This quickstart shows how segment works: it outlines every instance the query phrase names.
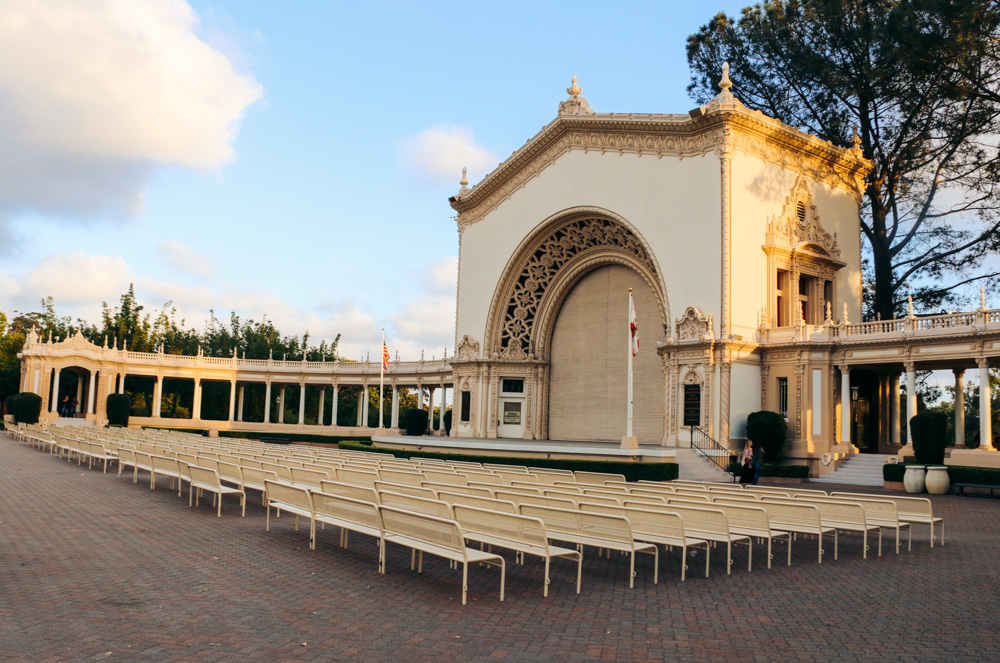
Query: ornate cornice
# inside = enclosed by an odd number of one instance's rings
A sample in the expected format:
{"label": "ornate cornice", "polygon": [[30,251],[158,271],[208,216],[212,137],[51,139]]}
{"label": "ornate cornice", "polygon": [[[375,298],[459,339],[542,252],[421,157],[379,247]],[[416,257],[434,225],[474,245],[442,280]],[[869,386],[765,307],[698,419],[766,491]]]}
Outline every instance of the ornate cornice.
{"label": "ornate cornice", "polygon": [[560,115],[471,189],[464,189],[450,199],[461,230],[483,218],[566,152],[576,150],[682,158],[704,155],[713,151],[720,156],[741,152],[790,169],[851,193],[860,199],[864,178],[872,164],[853,152],[794,129],[757,111],[750,111],[739,105],[726,105],[694,118],[687,115],[623,114]]}

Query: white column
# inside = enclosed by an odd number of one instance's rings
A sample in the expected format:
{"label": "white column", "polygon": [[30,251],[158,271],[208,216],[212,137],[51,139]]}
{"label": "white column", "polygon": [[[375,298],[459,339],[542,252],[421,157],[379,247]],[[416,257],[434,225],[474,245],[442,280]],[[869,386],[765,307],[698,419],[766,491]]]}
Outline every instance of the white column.
{"label": "white column", "polygon": [[912,435],[909,423],[910,419],[916,414],[917,406],[915,375],[915,365],[912,363],[905,364],[907,385],[906,444],[911,446],[912,442]]}
{"label": "white column", "polygon": [[125,373],[121,373],[120,376],[118,387],[118,393],[120,394],[124,394],[124,385]]}
{"label": "white column", "polygon": [[237,418],[241,423],[244,419],[244,407],[245,385],[240,384],[239,388],[239,392],[238,411]]}
{"label": "white column", "polygon": [[77,406],[79,412],[84,410],[82,397],[83,393],[83,381],[78,376],[77,385],[77,390],[76,399],[78,404]]}
{"label": "white column", "polygon": [[369,397],[369,386],[365,384],[362,391],[359,404],[362,409],[362,420],[361,425],[366,428],[369,427],[369,409],[368,405]]}
{"label": "white column", "polygon": [[271,391],[271,382],[266,382],[266,383],[263,424],[269,423],[270,417]]}
{"label": "white column", "polygon": [[434,429],[433,420],[434,398],[434,394],[435,388],[432,386],[428,386],[428,424],[427,428],[429,433],[433,433]]}
{"label": "white column", "polygon": [[392,428],[398,428],[399,424],[399,387],[395,384],[391,386],[392,392],[391,418],[391,422],[390,424]]}
{"label": "white column", "polygon": [[236,409],[236,397],[237,385],[236,380],[230,380],[230,392],[228,414],[228,421],[233,422],[235,417]]}
{"label": "white column", "polygon": [[841,387],[840,391],[841,399],[841,430],[840,441],[843,443],[850,443],[851,421],[851,398],[850,375],[850,366],[841,366]]}
{"label": "white column", "polygon": [[278,419],[277,423],[282,424],[284,423],[284,416],[285,394],[285,385],[282,385],[279,392],[278,415]]}
{"label": "white column", "polygon": [[356,421],[356,426],[359,427],[363,425],[365,414],[367,410],[365,398],[366,394],[366,387],[361,387],[358,398],[357,414]]}
{"label": "white column", "polygon": [[40,369],[36,368],[34,374],[34,385],[32,391],[34,393],[39,394],[40,390]]}
{"label": "white column", "polygon": [[995,450],[992,445],[991,406],[988,362],[985,358],[977,360],[979,368],[980,423],[980,442],[979,449],[990,451]]}
{"label": "white column", "polygon": [[319,396],[318,410],[317,425],[322,426],[325,412],[324,411],[324,405],[326,385],[322,385]]}
{"label": "white column", "polygon": [[197,420],[201,418],[201,398],[202,394],[200,377],[194,380],[194,393],[192,414],[192,418]]}
{"label": "white column", "polygon": [[900,389],[899,374],[894,374],[891,378],[890,398],[891,398],[890,408],[891,416],[891,443],[899,446],[901,437],[900,412]]}
{"label": "white column", "polygon": [[304,425],[305,409],[306,400],[305,387],[305,383],[300,383],[300,398],[298,418],[298,425]]}
{"label": "white column", "polygon": [[92,415],[95,414],[97,395],[95,391],[96,381],[96,371],[90,371],[90,375],[88,391],[88,405],[87,412]]}
{"label": "white column", "polygon": [[966,448],[965,433],[965,414],[964,391],[964,369],[953,369],[953,373],[955,378],[955,399],[954,408],[955,418],[954,422],[955,440],[955,448]]}
{"label": "white column", "polygon": [[331,426],[336,426],[337,424],[339,397],[339,385],[334,384],[333,389],[331,407]]}
{"label": "white column", "polygon": [[443,383],[440,387],[441,391],[441,398],[440,409],[439,424],[437,430],[440,431],[445,431],[444,418],[447,400],[447,388]]}
{"label": "white column", "polygon": [[153,402],[151,414],[152,417],[161,417],[162,390],[163,376],[157,376],[154,387]]}
{"label": "white column", "polygon": [[52,389],[52,396],[49,405],[49,413],[56,413],[59,406],[59,392],[61,369],[54,369],[54,377]]}

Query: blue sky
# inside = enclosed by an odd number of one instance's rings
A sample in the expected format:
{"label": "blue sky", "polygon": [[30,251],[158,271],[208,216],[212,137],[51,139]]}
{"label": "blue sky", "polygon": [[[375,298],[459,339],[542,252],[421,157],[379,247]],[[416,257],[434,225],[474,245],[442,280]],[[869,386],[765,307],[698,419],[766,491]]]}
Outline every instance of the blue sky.
{"label": "blue sky", "polygon": [[152,310],[171,300],[190,326],[201,328],[211,308],[224,320],[232,309],[246,317],[270,316],[285,333],[329,339],[342,332],[342,353],[353,359],[377,347],[380,327],[403,359],[436,355],[453,345],[457,230],[446,198],[456,192],[463,165],[475,183],[552,119],[574,74],[592,108],[600,112],[685,112],[695,105],[686,95],[685,38],[721,10],[734,15],[748,2],[651,3],[539,2],[208,2],[173,0],[50,0],[44,4],[13,0],[0,7],[0,143],[8,148],[0,158],[0,311],[37,310],[39,298],[52,295],[59,313],[97,321],[102,300],[113,304],[132,281],[140,300]]}

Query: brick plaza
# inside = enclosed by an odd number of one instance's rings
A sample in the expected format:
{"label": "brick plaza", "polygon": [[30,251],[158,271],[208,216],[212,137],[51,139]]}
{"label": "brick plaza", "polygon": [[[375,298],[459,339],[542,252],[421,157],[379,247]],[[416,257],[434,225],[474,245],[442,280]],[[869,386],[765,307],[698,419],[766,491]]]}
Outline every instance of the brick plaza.
{"label": "brick plaza", "polygon": [[1000,658],[997,542],[1000,531],[1000,500],[933,495],[935,514],[946,518],[946,545],[929,548],[925,527],[916,528],[912,552],[893,553],[889,535],[884,535],[883,556],[862,560],[860,536],[842,535],[839,562],[832,559],[832,541],[821,565],[816,563],[816,541],[796,541],[791,568],[784,565],[782,548],[776,548],[773,569],[766,569],[763,546],[754,545],[754,571],[747,573],[745,549],[737,550],[732,575],[726,577],[722,553],[713,555],[712,576],[704,579],[700,559],[692,561],[687,582],[679,582],[679,553],[661,553],[660,584],[652,584],[652,560],[643,554],[637,561],[636,588],[628,589],[628,564],[615,554],[610,560],[586,550],[582,594],[573,592],[574,564],[555,560],[549,598],[541,597],[542,565],[536,558],[519,567],[508,554],[507,598],[498,601],[499,574],[490,568],[469,568],[469,605],[461,606],[461,572],[427,556],[423,575],[409,571],[409,553],[390,547],[386,576],[378,575],[375,540],[353,534],[349,550],[339,549],[334,530],[320,531],[317,551],[309,551],[307,525],[294,532],[294,518],[282,517],[266,533],[259,492],[249,491],[246,518],[239,518],[238,500],[227,498],[219,519],[209,501],[193,509],[161,480],[153,492],[145,482],[85,468],[0,436],[0,660],[5,661],[494,661],[844,661],[991,661]]}

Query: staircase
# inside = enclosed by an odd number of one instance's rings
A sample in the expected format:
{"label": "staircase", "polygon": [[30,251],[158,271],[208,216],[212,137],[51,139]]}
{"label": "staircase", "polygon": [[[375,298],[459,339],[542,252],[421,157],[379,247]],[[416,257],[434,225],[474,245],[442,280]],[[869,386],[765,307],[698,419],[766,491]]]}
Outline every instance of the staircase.
{"label": "staircase", "polygon": [[838,469],[831,473],[809,480],[813,483],[828,483],[847,484],[867,486],[883,486],[882,470],[888,456],[879,454],[856,454],[843,463]]}
{"label": "staircase", "polygon": [[733,483],[733,476],[725,472],[708,459],[700,452],[694,449],[677,448],[675,452],[675,460],[679,467],[679,478],[684,479],[703,481]]}

